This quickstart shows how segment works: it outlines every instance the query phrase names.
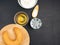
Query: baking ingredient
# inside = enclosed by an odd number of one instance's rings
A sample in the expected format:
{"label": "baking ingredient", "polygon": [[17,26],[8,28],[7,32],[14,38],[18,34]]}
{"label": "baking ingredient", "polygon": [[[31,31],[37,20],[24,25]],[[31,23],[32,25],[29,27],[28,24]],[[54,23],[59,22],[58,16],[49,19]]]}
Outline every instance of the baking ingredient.
{"label": "baking ingredient", "polygon": [[37,17],[39,9],[39,5],[36,5],[34,9],[33,10],[32,15],[33,19],[35,17]]}
{"label": "baking ingredient", "polygon": [[36,4],[38,0],[18,0],[18,4],[19,3],[21,7],[28,9],[33,8]]}
{"label": "baking ingredient", "polygon": [[19,13],[15,15],[17,16],[14,17],[15,21],[15,23],[19,24],[23,26],[27,24],[29,18],[28,17],[26,13],[22,12]]}

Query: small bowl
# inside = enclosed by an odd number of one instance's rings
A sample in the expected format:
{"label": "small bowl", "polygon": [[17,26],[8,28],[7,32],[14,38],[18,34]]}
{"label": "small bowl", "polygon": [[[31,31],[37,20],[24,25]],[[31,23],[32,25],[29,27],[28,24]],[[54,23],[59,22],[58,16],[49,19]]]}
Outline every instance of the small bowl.
{"label": "small bowl", "polygon": [[20,11],[21,12],[17,12],[14,17],[14,22],[17,24],[24,26],[28,23],[29,19],[28,14],[24,12]]}
{"label": "small bowl", "polygon": [[42,25],[42,23],[41,19],[37,18],[33,18],[30,22],[30,26],[34,29],[40,29]]}

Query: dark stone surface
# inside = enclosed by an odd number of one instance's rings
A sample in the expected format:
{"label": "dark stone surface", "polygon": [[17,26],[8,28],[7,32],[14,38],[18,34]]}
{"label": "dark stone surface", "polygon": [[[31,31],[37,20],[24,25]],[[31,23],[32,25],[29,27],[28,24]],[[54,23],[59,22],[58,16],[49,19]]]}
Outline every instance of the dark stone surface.
{"label": "dark stone surface", "polygon": [[[30,35],[31,39],[31,41],[30,45],[60,45],[60,0],[39,0],[37,4],[39,4],[40,8],[38,16],[42,21],[43,25],[42,26],[39,30],[34,30],[29,26],[29,22],[25,27],[28,31]],[[19,11],[26,11],[24,12],[28,13],[28,15],[31,21],[31,18],[32,20],[31,13],[33,9],[28,9],[30,10],[23,9],[22,6],[21,8],[17,2],[17,0],[0,0],[0,29],[4,26],[8,24],[14,23],[14,19],[13,21],[15,13]]]}

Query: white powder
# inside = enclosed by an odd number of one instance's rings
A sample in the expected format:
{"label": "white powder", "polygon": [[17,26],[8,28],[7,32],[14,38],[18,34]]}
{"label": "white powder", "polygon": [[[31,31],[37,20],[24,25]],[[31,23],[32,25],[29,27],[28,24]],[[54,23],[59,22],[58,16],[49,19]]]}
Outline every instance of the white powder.
{"label": "white powder", "polygon": [[36,4],[38,0],[18,0],[18,4],[19,3],[21,7],[28,9],[33,8]]}

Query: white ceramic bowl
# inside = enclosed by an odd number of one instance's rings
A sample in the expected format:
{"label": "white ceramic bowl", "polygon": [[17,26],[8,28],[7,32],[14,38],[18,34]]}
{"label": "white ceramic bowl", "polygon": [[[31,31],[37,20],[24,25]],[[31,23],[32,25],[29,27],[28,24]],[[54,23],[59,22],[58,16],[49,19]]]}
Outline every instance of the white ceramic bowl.
{"label": "white ceramic bowl", "polygon": [[30,9],[34,7],[37,3],[38,0],[18,0],[19,5],[24,8],[26,9]]}

